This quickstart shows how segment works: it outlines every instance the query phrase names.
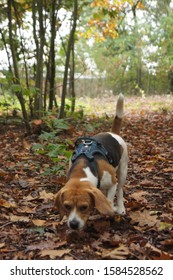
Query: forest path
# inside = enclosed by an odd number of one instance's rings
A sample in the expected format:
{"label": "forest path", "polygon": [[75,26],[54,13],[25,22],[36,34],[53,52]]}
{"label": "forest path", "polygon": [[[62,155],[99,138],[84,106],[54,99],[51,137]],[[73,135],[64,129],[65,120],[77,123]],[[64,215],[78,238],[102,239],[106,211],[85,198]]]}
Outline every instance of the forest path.
{"label": "forest path", "polygon": [[[43,171],[49,162],[46,156],[36,155],[32,152],[31,145],[39,139],[34,135],[25,137],[23,129],[13,126],[1,126],[0,141],[0,259],[173,259],[173,166],[172,161],[173,123],[173,114],[170,110],[149,111],[143,110],[139,113],[127,114],[122,130],[122,134],[129,146],[129,166],[127,182],[125,188],[125,204],[127,211],[127,215],[119,220],[115,221],[98,216],[92,216],[86,228],[81,233],[68,230],[65,221],[60,221],[58,213],[53,208],[53,196],[66,180],[65,176],[54,175],[44,176]],[[71,136],[68,131],[59,136],[74,139],[77,131],[70,129]],[[102,120],[102,130],[107,130],[110,124],[110,120]],[[95,123],[99,120],[91,119],[90,124]],[[92,134],[101,129],[96,128]]]}

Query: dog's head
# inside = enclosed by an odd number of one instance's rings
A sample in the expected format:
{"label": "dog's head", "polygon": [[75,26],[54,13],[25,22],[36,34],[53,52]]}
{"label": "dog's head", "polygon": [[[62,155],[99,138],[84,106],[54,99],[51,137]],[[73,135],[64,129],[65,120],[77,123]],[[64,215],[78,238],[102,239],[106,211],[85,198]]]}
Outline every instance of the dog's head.
{"label": "dog's head", "polygon": [[103,194],[100,190],[95,187],[89,182],[85,181],[85,183],[75,179],[71,179],[57,194],[55,200],[55,204],[60,214],[60,218],[66,215],[68,220],[67,221],[68,227],[75,230],[80,229],[85,225],[93,209],[95,208],[102,214],[110,216],[113,216],[114,214],[111,204],[107,198]]}

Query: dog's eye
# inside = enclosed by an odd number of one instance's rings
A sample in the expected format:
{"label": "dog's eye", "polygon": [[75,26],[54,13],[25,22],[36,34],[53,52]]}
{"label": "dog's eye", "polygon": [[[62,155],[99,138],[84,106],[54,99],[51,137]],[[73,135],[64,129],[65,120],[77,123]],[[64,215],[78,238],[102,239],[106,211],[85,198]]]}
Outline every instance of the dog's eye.
{"label": "dog's eye", "polygon": [[81,205],[79,208],[81,212],[85,212],[88,208],[88,205]]}
{"label": "dog's eye", "polygon": [[65,203],[64,206],[67,211],[71,211],[72,207],[70,204]]}

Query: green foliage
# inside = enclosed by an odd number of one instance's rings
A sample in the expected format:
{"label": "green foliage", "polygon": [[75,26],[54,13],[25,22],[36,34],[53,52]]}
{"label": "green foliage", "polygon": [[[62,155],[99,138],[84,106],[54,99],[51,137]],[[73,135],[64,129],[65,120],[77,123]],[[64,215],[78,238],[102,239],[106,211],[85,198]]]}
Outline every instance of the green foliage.
{"label": "green foliage", "polygon": [[[47,116],[42,118],[43,122],[46,126],[52,133],[49,133],[48,136],[47,136],[46,131],[44,135],[43,133],[43,137],[53,137],[57,134],[55,133],[63,132],[61,131],[68,130],[69,128],[69,124],[68,126],[67,120],[63,119],[59,119],[55,117],[53,117],[50,115],[51,116]],[[47,140],[49,139],[45,139],[43,140]]]}
{"label": "green foliage", "polygon": [[[34,144],[32,148],[35,153],[37,154],[41,154],[46,155],[50,158],[51,158],[53,162],[58,162],[59,160],[58,156],[59,157],[65,156],[63,157],[68,160],[70,158],[71,154],[71,152],[69,151],[67,151],[67,146],[66,144],[50,143],[45,141],[43,144]],[[42,139],[42,135],[41,134],[40,139]],[[50,139],[52,137],[51,135]],[[48,138],[47,139],[48,141]]]}
{"label": "green foliage", "polygon": [[50,159],[52,163],[49,168],[46,168],[44,172],[45,175],[49,175],[54,174],[58,172],[64,172],[65,167],[61,164],[62,165],[58,165],[59,160],[60,162],[64,161],[66,167],[67,162],[71,156],[72,152],[68,149],[69,144],[69,140],[67,139],[63,140],[63,141],[58,138],[57,131],[60,132],[60,131],[68,129],[70,127],[63,121],[65,120],[57,120],[56,122],[54,118],[53,126],[51,122],[51,126],[49,123],[49,126],[52,130],[53,128],[56,130],[48,132],[44,131],[42,133],[39,137],[40,143],[34,144],[32,148],[33,152],[37,154],[46,156]]}

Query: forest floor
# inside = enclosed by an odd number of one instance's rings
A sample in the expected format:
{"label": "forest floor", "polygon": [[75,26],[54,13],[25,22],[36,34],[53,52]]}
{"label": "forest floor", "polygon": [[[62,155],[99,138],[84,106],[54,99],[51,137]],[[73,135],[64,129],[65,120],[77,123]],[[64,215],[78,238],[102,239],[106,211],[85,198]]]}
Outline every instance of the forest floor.
{"label": "forest floor", "polygon": [[[171,157],[173,138],[173,102],[170,96],[145,98],[129,97],[125,99],[126,105],[124,122],[122,130],[122,136],[127,141],[129,150],[129,163],[128,176],[124,191],[125,206],[127,211],[127,215],[113,221],[108,218],[97,215],[91,217],[85,229],[81,231],[71,231],[67,227],[65,218],[60,222],[58,212],[53,208],[54,195],[62,187],[66,180],[65,172],[45,176],[44,169],[53,163],[46,155],[35,155],[32,149],[33,143],[38,143],[39,139],[37,133],[26,137],[24,128],[10,124],[1,125],[0,136],[0,259],[15,259],[19,260],[28,259],[108,259],[135,259],[139,260],[148,259],[157,260],[162,259],[173,260],[173,162]],[[73,141],[78,137],[84,134],[91,135],[95,133],[109,130],[116,102],[116,98],[106,97],[101,100],[95,99],[88,106],[88,115],[81,120],[72,121],[69,130],[64,131],[57,136],[61,139],[68,139]]]}

